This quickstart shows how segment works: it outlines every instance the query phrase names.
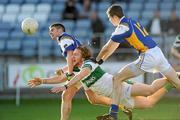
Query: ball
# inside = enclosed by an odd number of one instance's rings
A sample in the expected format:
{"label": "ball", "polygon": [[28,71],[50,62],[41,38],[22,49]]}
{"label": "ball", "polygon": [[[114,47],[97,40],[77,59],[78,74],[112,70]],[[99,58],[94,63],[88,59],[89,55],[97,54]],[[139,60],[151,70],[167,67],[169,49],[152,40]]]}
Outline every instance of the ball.
{"label": "ball", "polygon": [[26,18],[22,21],[21,25],[22,31],[28,35],[32,35],[36,33],[38,29],[38,25],[39,27],[37,20],[33,18]]}

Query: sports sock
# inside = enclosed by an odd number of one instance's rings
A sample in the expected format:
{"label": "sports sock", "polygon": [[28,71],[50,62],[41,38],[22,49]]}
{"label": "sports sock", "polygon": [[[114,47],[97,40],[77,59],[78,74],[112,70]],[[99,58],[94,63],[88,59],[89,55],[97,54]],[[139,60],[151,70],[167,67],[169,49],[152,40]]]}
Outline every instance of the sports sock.
{"label": "sports sock", "polygon": [[119,109],[118,105],[112,104],[110,108],[109,113],[113,118],[117,119],[118,115],[117,117],[118,113],[118,109]]}
{"label": "sports sock", "polygon": [[164,86],[164,87],[168,93],[172,88],[173,88],[175,87],[171,84],[170,83],[166,83]]}

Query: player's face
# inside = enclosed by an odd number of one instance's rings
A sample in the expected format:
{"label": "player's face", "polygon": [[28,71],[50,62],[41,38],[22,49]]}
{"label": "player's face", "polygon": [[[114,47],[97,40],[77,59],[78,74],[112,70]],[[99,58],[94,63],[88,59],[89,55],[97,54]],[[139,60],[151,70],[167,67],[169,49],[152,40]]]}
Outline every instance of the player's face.
{"label": "player's face", "polygon": [[81,52],[79,49],[75,49],[73,53],[73,63],[76,64],[77,64],[82,61],[82,57]]}
{"label": "player's face", "polygon": [[49,33],[50,37],[54,40],[56,40],[56,39],[62,32],[61,31],[63,30],[59,29],[55,28],[57,27],[52,27],[50,28],[49,29]]}
{"label": "player's face", "polygon": [[108,15],[109,20],[113,25],[114,26],[118,26],[119,22],[119,19],[118,21],[117,16],[112,16]]}

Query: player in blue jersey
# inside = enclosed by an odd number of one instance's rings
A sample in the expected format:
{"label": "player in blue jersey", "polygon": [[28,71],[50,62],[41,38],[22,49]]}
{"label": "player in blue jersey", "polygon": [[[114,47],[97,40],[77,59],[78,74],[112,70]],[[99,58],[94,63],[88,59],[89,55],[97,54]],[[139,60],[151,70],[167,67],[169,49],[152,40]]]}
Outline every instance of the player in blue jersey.
{"label": "player in blue jersey", "polygon": [[[80,45],[80,42],[71,35],[70,35],[65,32],[65,28],[63,24],[59,23],[55,23],[51,25],[50,25],[49,29],[49,33],[50,37],[54,40],[56,40],[57,44],[60,46],[60,50],[62,54],[66,59],[67,63],[67,66],[62,69],[56,71],[58,71],[67,72],[67,76],[70,78],[73,74],[73,69],[74,67],[72,57],[73,51],[76,47]],[[71,108],[71,104],[73,96],[74,96],[79,89],[80,89],[81,85],[82,84],[78,83],[77,84],[73,86],[67,90],[63,92],[62,96],[61,111],[61,120],[68,120],[69,116],[70,116]],[[61,72],[56,72],[59,73]]]}
{"label": "player in blue jersey", "polygon": [[[69,81],[74,74],[74,72],[79,72],[74,70],[74,64],[72,58],[73,52],[77,47],[81,45],[79,41],[73,36],[65,32],[65,28],[63,24],[59,23],[55,23],[49,26],[49,34],[53,40],[57,40],[56,41],[60,47],[62,54],[66,59],[67,63],[67,66],[62,69],[57,70],[57,74],[60,75],[63,73],[66,73],[66,76]],[[65,91],[63,92],[62,96],[61,113],[61,120],[68,120],[71,112],[71,108],[72,100],[73,97],[81,87],[82,86],[80,82],[70,87]],[[93,98],[97,102],[104,104],[107,104],[107,98],[102,96],[98,96],[94,95],[92,91],[88,90],[84,91],[90,100]],[[38,78],[33,80],[35,81],[34,82],[40,83]],[[55,81],[51,81],[51,83],[58,83]]]}
{"label": "player in blue jersey", "polygon": [[112,104],[108,115],[103,116],[102,119],[107,120],[117,120],[118,106],[119,101],[121,93],[121,85],[120,85],[123,81],[137,76],[146,72],[161,72],[168,80],[172,85],[171,86],[171,87],[175,87],[180,90],[180,81],[175,71],[168,62],[164,56],[161,50],[146,31],[144,27],[138,22],[135,21],[130,18],[127,18],[124,14],[122,9],[121,6],[114,4],[108,8],[107,13],[109,20],[116,28],[114,32],[112,34],[110,39],[104,46],[98,55],[96,59],[97,60],[99,64],[106,60],[116,49],[121,43],[126,42],[130,44],[133,47],[139,52],[139,58],[135,61],[127,65],[123,68],[115,75],[114,74],[113,83],[113,104]]}

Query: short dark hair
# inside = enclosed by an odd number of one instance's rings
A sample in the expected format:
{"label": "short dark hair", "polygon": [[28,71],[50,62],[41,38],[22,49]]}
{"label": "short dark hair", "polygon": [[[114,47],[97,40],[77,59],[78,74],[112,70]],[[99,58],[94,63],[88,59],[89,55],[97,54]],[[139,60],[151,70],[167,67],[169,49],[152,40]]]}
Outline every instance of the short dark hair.
{"label": "short dark hair", "polygon": [[65,26],[63,24],[56,22],[58,23],[54,23],[50,25],[50,28],[54,27],[58,29],[62,29],[65,33]]}
{"label": "short dark hair", "polygon": [[82,59],[83,58],[86,60],[90,59],[91,57],[92,59],[92,53],[91,49],[87,46],[83,45],[84,46],[78,46],[76,49],[80,50],[82,55]]}
{"label": "short dark hair", "polygon": [[122,8],[119,4],[115,4],[111,5],[108,9],[106,13],[108,13],[106,14],[112,17],[115,15],[120,18],[124,16],[124,14]]}

